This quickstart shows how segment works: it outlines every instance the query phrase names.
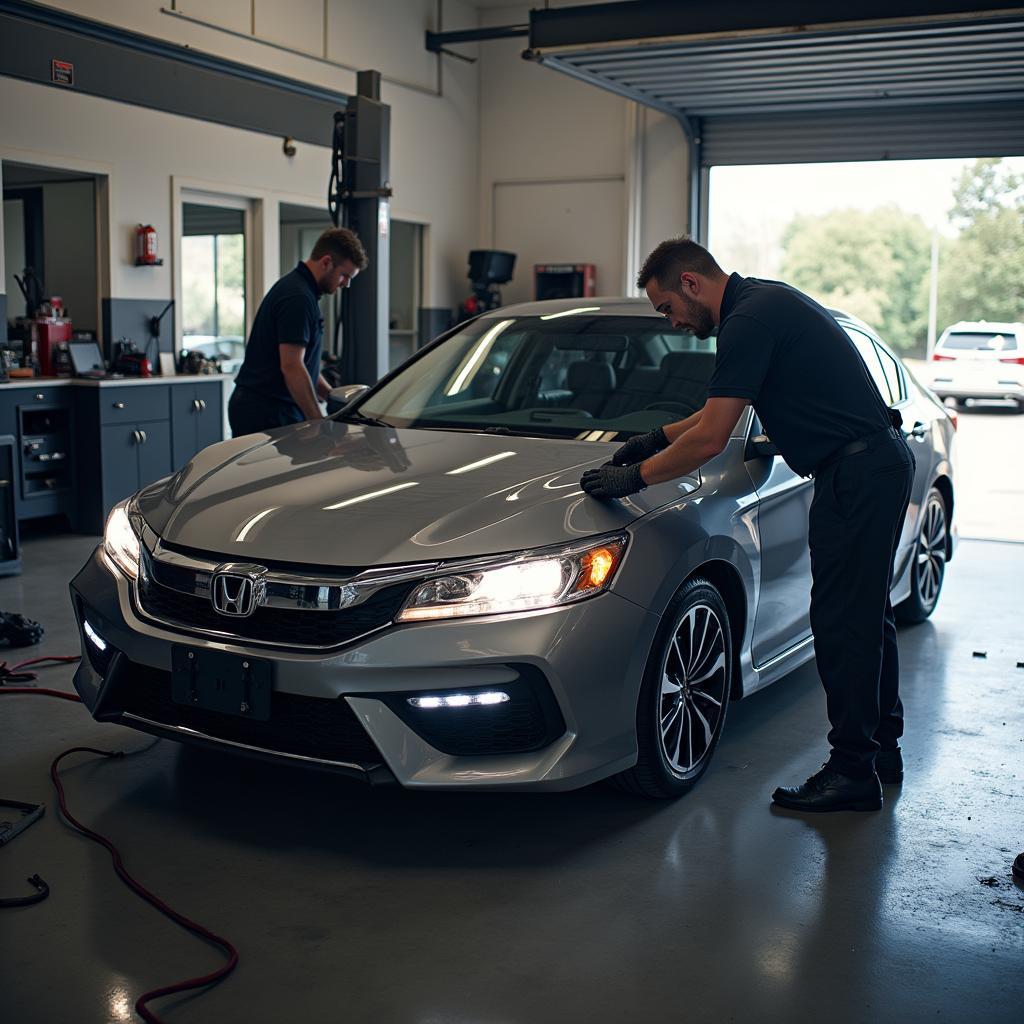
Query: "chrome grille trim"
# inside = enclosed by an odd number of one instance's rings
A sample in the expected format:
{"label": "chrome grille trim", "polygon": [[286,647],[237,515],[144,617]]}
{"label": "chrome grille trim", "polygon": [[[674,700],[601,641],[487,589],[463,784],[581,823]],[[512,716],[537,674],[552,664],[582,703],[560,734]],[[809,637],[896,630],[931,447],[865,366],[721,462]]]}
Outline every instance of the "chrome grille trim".
{"label": "chrome grille trim", "polygon": [[[266,585],[265,594],[259,606],[293,610],[334,611],[347,609],[362,603],[384,587],[425,577],[435,570],[439,563],[431,562],[392,567],[366,569],[354,575],[310,576],[270,570],[262,577]],[[224,558],[204,559],[167,549],[159,539],[144,537],[145,556],[157,563],[192,574],[192,586],[183,588],[160,580],[160,585],[190,596],[209,600],[211,595],[211,580],[216,569],[224,564]]]}

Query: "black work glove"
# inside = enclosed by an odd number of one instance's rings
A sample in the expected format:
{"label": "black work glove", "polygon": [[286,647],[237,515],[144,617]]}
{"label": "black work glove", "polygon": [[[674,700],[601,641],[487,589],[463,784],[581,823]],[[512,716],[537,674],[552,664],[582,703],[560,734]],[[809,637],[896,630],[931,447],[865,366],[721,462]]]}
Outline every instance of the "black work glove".
{"label": "black work glove", "polygon": [[591,496],[599,499],[624,497],[639,492],[647,487],[642,478],[639,464],[623,467],[607,463],[598,468],[586,471],[580,481],[582,489]]}
{"label": "black work glove", "polygon": [[611,460],[613,466],[628,466],[639,463],[654,455],[668,447],[670,443],[663,429],[660,427],[647,433],[630,438],[615,452]]}

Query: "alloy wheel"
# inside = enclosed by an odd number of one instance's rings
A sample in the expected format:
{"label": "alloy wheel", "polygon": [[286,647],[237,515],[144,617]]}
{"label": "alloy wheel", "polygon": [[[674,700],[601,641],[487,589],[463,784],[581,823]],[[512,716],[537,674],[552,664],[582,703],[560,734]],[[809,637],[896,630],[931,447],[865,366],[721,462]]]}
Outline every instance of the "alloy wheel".
{"label": "alloy wheel", "polygon": [[661,745],[666,761],[673,771],[681,775],[692,773],[710,751],[723,712],[728,678],[725,634],[716,610],[703,603],[692,606],[686,610],[669,644],[662,670],[661,696],[659,705]]}
{"label": "alloy wheel", "polygon": [[929,497],[922,519],[916,555],[917,563],[917,571],[916,576],[921,604],[929,611],[935,606],[942,585],[946,561],[947,529],[945,507],[940,496],[933,493]]}

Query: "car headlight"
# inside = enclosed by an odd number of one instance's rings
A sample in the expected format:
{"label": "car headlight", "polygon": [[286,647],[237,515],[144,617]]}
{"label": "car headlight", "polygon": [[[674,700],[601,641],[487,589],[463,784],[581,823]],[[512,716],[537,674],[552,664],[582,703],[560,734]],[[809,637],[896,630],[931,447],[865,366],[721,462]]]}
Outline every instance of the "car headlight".
{"label": "car headlight", "polygon": [[527,553],[493,567],[477,566],[432,579],[418,586],[409,597],[395,620],[403,622],[498,614],[547,608],[567,604],[603,591],[609,586],[620,563],[627,542],[624,534],[550,554]]}
{"label": "car headlight", "polygon": [[107,555],[125,575],[132,579],[137,579],[139,570],[140,548],[139,538],[133,526],[127,510],[127,501],[114,506],[108,517],[104,533],[104,550]]}

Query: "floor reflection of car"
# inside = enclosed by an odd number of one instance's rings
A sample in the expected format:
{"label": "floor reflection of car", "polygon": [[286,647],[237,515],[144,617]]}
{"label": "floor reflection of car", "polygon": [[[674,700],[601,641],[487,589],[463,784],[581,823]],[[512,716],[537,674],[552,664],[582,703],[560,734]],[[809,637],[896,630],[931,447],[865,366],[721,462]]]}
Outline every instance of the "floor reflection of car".
{"label": "floor reflection of car", "polygon": [[[807,513],[813,484],[765,451],[756,418],[747,410],[726,449],[696,475],[654,486],[626,500],[602,502],[581,493],[581,472],[606,461],[625,438],[685,416],[702,405],[715,358],[714,344],[677,331],[641,300],[587,299],[514,306],[485,315],[433,343],[330,419],[238,438],[208,448],[173,477],[150,486],[112,511],[103,543],[71,585],[85,655],[74,682],[94,716],[171,738],[313,765],[410,788],[571,789],[609,776],[636,793],[670,797],[688,789],[709,766],[731,702],[778,679],[811,658]],[[901,410],[918,469],[891,592],[904,620],[920,621],[933,611],[952,549],[954,420],[862,323],[836,313],[887,401]]]}
{"label": "floor reflection of car", "polygon": [[244,339],[240,336],[185,335],[182,340],[183,348],[187,351],[196,351],[208,359],[216,360],[222,373],[234,374],[241,366],[244,356]]}
{"label": "floor reflection of car", "polygon": [[1013,400],[1024,413],[1024,323],[960,322],[946,329],[939,338],[932,355],[930,387],[942,398],[953,400],[962,405],[968,400]]}

